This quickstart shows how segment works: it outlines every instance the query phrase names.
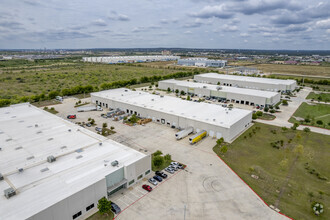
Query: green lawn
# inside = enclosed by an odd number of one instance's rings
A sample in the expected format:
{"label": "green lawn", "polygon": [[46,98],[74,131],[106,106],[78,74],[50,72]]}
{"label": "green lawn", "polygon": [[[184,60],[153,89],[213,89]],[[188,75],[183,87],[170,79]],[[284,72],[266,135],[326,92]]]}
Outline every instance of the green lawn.
{"label": "green lawn", "polygon": [[306,99],[314,99],[316,101],[329,102],[330,100],[330,93],[323,93],[317,94],[313,92],[311,92],[307,97]]}
{"label": "green lawn", "polygon": [[98,212],[97,212],[85,220],[112,220],[114,218],[114,214],[111,212],[107,215],[102,215]]}
{"label": "green lawn", "polygon": [[[231,144],[228,145],[228,151],[224,156],[219,153],[218,146],[213,149],[258,195],[270,205],[278,204],[280,211],[293,219],[328,219],[329,215],[330,201],[329,181],[330,177],[330,136],[323,135],[315,133],[289,130],[284,131],[279,127],[257,123],[249,129]],[[325,212],[323,216],[317,217],[312,213],[311,205],[314,200],[325,204]],[[295,152],[297,145],[303,145],[303,153],[301,154]],[[270,142],[277,142],[278,149],[272,146]],[[252,174],[258,176],[258,179],[252,178]],[[281,146],[281,140],[283,140],[283,146]],[[325,176],[328,180],[322,180]]]}
{"label": "green lawn", "polygon": [[[330,105],[324,104],[320,104],[310,105],[306,103],[302,103],[300,106],[293,115],[297,117],[305,118],[303,119],[309,118],[311,122],[305,123],[307,122],[303,122],[302,124],[310,125],[325,128],[330,129]],[[292,116],[289,121],[290,122],[294,123],[296,122],[301,123],[295,119]],[[319,120],[320,120],[324,123],[321,125],[317,124],[318,119]]]}

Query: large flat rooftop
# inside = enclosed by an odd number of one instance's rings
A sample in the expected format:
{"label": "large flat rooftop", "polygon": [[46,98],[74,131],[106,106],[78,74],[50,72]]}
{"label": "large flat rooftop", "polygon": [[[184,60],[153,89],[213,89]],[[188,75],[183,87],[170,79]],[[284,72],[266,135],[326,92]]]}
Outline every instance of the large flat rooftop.
{"label": "large flat rooftop", "polygon": [[[130,164],[146,156],[139,152],[97,134],[26,103],[12,106],[4,108],[0,108],[0,172],[5,178],[0,183],[0,219],[25,219],[32,216],[58,202],[104,178],[105,176],[122,167]],[[3,195],[3,191],[12,186],[18,194],[8,199]],[[47,157],[51,155],[56,156],[56,161],[52,163],[47,162]],[[119,161],[118,167],[111,166],[110,163],[115,160]],[[23,168],[22,173],[17,170]]]}
{"label": "large flat rooftop", "polygon": [[267,78],[255,77],[241,76],[233,75],[229,75],[214,73],[207,73],[203,74],[195,75],[197,76],[201,76],[207,78],[215,78],[221,80],[233,80],[249,82],[262,83],[277,84],[290,85],[297,82],[294,80],[287,80],[275,79]]}
{"label": "large flat rooftop", "polygon": [[205,103],[201,102],[201,103],[183,100],[175,97],[154,95],[146,92],[138,91],[133,91],[125,88],[116,89],[103,91],[91,94],[92,96],[104,98],[141,107],[147,109],[149,109],[161,112],[186,118],[211,124],[227,128],[234,124],[240,120],[247,115],[251,114],[251,111],[247,110],[240,109],[234,108],[230,110],[219,105]]}
{"label": "large flat rooftop", "polygon": [[[182,81],[173,79],[172,79],[161,81],[163,82],[172,83],[181,86],[192,88],[201,88],[216,91],[228,92],[229,93],[242,94],[267,98],[270,98],[275,96],[279,93],[274,92],[249,89],[235,87],[225,86],[221,86],[203,83],[198,83],[186,81]],[[220,90],[218,89],[220,86]]]}

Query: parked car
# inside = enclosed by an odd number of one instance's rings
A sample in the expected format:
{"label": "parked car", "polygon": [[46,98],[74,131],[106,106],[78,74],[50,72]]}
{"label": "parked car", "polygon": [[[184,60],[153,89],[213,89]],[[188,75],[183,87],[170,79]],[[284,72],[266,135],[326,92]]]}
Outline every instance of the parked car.
{"label": "parked car", "polygon": [[180,163],[177,167],[179,168],[177,169],[184,169],[184,166],[181,164]]}
{"label": "parked car", "polygon": [[87,123],[85,124],[87,127],[91,127],[91,123]]}
{"label": "parked car", "polygon": [[148,185],[144,184],[143,186],[142,184],[142,188],[149,192],[151,192],[152,191],[152,187]]}
{"label": "parked car", "polygon": [[152,178],[154,179],[158,181],[158,182],[162,182],[162,177],[156,175]]}
{"label": "parked car", "polygon": [[95,126],[95,130],[99,132],[102,132],[102,128],[96,127]]}
{"label": "parked car", "polygon": [[168,167],[174,171],[177,171],[178,169],[178,167],[174,165],[171,165]]}
{"label": "parked car", "polygon": [[101,114],[101,117],[106,118],[107,118],[107,115],[105,114]]}
{"label": "parked car", "polygon": [[68,115],[67,118],[70,119],[76,119],[76,115]]}
{"label": "parked car", "polygon": [[147,181],[150,183],[154,185],[157,185],[159,183],[153,178],[151,178]]}
{"label": "parked car", "polygon": [[111,205],[111,209],[115,214],[119,214],[121,211],[120,207],[116,204],[112,202]]}
{"label": "parked car", "polygon": [[167,174],[165,174],[165,173],[160,171],[156,171],[155,174],[158,176],[162,177],[163,179],[167,178]]}
{"label": "parked car", "polygon": [[177,162],[171,162],[170,165],[175,166],[179,165],[179,163]]}
{"label": "parked car", "polygon": [[173,174],[175,171],[169,167],[168,167],[164,169],[166,170],[165,171],[169,173]]}

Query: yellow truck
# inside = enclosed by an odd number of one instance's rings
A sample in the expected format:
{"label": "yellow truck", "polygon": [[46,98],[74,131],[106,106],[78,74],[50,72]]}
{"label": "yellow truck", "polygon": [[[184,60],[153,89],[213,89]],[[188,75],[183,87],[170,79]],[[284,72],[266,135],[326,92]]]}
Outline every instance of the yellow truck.
{"label": "yellow truck", "polygon": [[206,138],[207,132],[204,130],[201,131],[197,133],[191,137],[189,139],[190,144],[193,144],[198,142],[204,138],[205,136]]}

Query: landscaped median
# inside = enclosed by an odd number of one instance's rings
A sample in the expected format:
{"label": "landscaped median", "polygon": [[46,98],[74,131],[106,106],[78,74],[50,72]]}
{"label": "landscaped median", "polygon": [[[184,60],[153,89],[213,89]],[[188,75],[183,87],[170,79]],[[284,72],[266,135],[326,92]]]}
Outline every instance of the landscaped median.
{"label": "landscaped median", "polygon": [[[330,205],[329,186],[330,173],[329,169],[330,165],[330,150],[329,146],[330,140],[330,136],[320,134],[306,131],[302,131],[268,125],[266,124],[256,123],[232,143],[218,143],[214,148],[215,153],[222,159],[269,205],[272,205],[286,215],[294,219],[327,219],[327,211]],[[317,217],[312,207],[316,203],[324,204],[324,212]]]}

